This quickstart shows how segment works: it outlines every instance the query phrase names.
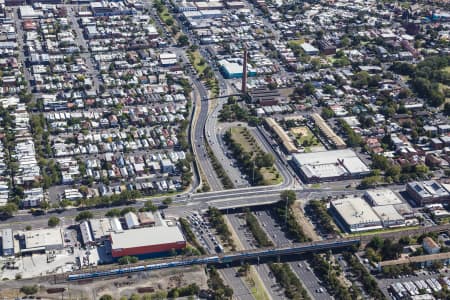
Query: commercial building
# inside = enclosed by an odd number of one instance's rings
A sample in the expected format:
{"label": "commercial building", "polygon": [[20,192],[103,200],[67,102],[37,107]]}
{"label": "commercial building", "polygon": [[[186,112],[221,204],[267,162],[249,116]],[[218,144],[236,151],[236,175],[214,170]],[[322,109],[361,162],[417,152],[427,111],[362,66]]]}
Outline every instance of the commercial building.
{"label": "commercial building", "polygon": [[272,90],[265,87],[257,87],[252,89],[251,89],[248,94],[249,94],[252,103],[257,103],[261,106],[270,106],[278,104],[279,102],[283,100],[283,98],[279,91],[280,90],[274,89]]}
{"label": "commercial building", "polygon": [[22,19],[35,19],[39,18],[43,16],[42,11],[39,11],[35,10],[32,6],[26,5],[24,5],[19,7],[19,14]]}
{"label": "commercial building", "polygon": [[363,198],[357,198],[347,198],[331,201],[330,209],[338,223],[345,230],[352,232],[357,232],[370,230],[379,229],[383,228],[381,220],[378,216]]}
{"label": "commercial building", "polygon": [[169,227],[163,226],[158,226],[156,227],[143,227],[143,228],[127,230],[120,233],[113,232],[110,236],[112,257],[117,258],[128,255],[135,256],[145,256],[159,254],[185,248],[186,244],[186,241],[181,231],[178,226],[173,226]]}
{"label": "commercial building", "polygon": [[376,206],[372,208],[374,211],[378,216],[382,222],[383,227],[387,228],[398,227],[402,227],[406,225],[405,222],[405,218],[400,214],[398,212],[394,206],[392,205],[384,205],[382,206]]}
{"label": "commercial building", "polygon": [[431,203],[447,202],[450,201],[450,185],[438,182],[434,180],[428,180],[430,181],[416,182],[411,182],[406,185],[406,190],[409,196],[414,199],[417,205],[422,206]]}
{"label": "commercial building", "polygon": [[14,245],[13,234],[12,229],[8,228],[6,229],[2,229],[2,255],[5,256],[13,256],[14,254]]}
{"label": "commercial building", "polygon": [[343,150],[337,150],[317,152],[309,153],[293,154],[293,161],[301,177],[306,181],[310,183],[318,182],[342,180],[360,178],[369,174],[370,170],[352,149],[345,149]]}
{"label": "commercial building", "polygon": [[336,148],[337,149],[342,149],[346,148],[346,144],[341,137],[336,134],[328,125],[324,119],[318,114],[314,112],[311,116],[313,119],[316,125],[329,142],[333,144]]}
{"label": "commercial building", "polygon": [[[242,62],[238,61],[234,61],[222,59],[218,63],[220,66],[220,70],[223,76],[227,79],[238,78],[242,78],[243,74],[243,67]],[[247,76],[249,77],[256,76],[256,72],[248,65],[247,66]]]}
{"label": "commercial building", "polygon": [[[93,240],[97,242],[100,242],[109,236],[109,234],[113,231],[113,227],[112,223],[114,219],[102,218],[100,219],[93,219],[89,220],[89,223],[92,235]],[[117,231],[121,231],[121,227],[119,227]],[[120,220],[119,223],[120,225]]]}
{"label": "commercial building", "polygon": [[273,118],[266,118],[265,121],[267,127],[274,133],[275,133],[278,138],[282,143],[283,146],[288,153],[293,153],[297,152],[297,149],[293,143],[291,138],[288,135],[281,127]]}
{"label": "commercial building", "polygon": [[21,254],[41,253],[52,250],[60,250],[64,248],[64,240],[62,230],[59,228],[51,228],[47,229],[43,229],[28,231],[19,234],[19,238],[21,246]]}
{"label": "commercial building", "polygon": [[369,204],[373,206],[395,205],[404,203],[402,201],[392,190],[388,189],[377,189],[375,190],[367,190],[365,193],[365,197]]}
{"label": "commercial building", "polygon": [[319,49],[315,48],[315,47],[308,43],[304,43],[300,45],[302,46],[301,47],[305,53],[309,55],[314,56],[319,54]]}

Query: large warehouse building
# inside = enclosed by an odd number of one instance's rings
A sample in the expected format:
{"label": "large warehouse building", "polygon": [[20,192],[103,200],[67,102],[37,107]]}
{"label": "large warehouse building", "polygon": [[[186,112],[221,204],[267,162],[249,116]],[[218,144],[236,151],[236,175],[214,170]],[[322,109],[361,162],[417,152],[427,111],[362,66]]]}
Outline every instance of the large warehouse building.
{"label": "large warehouse building", "polygon": [[173,250],[180,250],[186,247],[186,241],[181,231],[178,226],[172,226],[168,227],[164,226],[159,226],[155,227],[146,227],[135,229],[126,230],[119,233],[112,232],[110,236],[112,252],[112,258],[118,258],[124,256],[141,256],[156,255],[154,254],[169,252]]}
{"label": "large warehouse building", "polygon": [[298,171],[303,179],[309,183],[342,180],[360,178],[364,177],[370,173],[370,169],[356,154],[352,149],[344,149],[342,150],[337,150],[318,152],[295,154],[293,154],[293,161],[296,166]]}
{"label": "large warehouse building", "polygon": [[338,221],[339,225],[345,229],[351,232],[356,232],[379,229],[383,228],[381,219],[379,217],[364,199],[360,198],[345,198],[342,199],[331,201],[330,209],[333,214]]}

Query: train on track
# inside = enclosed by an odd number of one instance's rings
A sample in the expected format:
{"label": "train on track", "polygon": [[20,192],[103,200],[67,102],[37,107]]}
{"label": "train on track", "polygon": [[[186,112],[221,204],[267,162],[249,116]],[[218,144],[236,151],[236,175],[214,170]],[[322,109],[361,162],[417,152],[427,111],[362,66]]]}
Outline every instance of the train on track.
{"label": "train on track", "polygon": [[176,260],[168,262],[150,264],[137,266],[124,267],[108,270],[100,271],[93,271],[84,273],[72,274],[68,275],[67,279],[70,281],[84,280],[96,278],[114,276],[131,273],[177,267],[190,265],[209,264],[214,264],[229,263],[235,261],[251,259],[259,257],[264,257],[302,253],[316,251],[347,247],[358,244],[361,240],[356,238],[354,239],[348,239],[322,242],[292,245],[292,247],[280,248],[271,248],[250,250],[217,255],[213,256],[200,257],[182,260]]}

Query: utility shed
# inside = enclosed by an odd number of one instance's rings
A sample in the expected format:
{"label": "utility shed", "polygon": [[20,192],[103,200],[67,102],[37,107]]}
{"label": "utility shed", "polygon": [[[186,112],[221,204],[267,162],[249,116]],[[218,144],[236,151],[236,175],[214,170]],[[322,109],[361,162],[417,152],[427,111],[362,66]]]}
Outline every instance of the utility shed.
{"label": "utility shed", "polygon": [[141,225],[144,226],[150,226],[155,224],[155,219],[152,213],[148,212],[141,212],[137,214]]}
{"label": "utility shed", "polygon": [[139,227],[140,224],[138,218],[135,213],[131,212],[126,213],[124,216],[128,229],[132,229],[138,227]]}
{"label": "utility shed", "polygon": [[110,219],[110,223],[111,225],[112,231],[118,233],[123,232],[123,228],[121,223],[119,219],[120,218],[115,217]]}

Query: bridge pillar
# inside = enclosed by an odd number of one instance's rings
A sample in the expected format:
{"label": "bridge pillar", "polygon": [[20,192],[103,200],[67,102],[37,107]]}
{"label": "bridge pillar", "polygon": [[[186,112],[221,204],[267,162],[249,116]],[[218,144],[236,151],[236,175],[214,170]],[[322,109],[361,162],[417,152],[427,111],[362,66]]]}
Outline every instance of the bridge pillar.
{"label": "bridge pillar", "polygon": [[260,263],[260,258],[261,257],[257,256],[257,263],[258,267]]}
{"label": "bridge pillar", "polygon": [[281,258],[279,254],[277,257],[277,262],[280,263],[280,260]]}

